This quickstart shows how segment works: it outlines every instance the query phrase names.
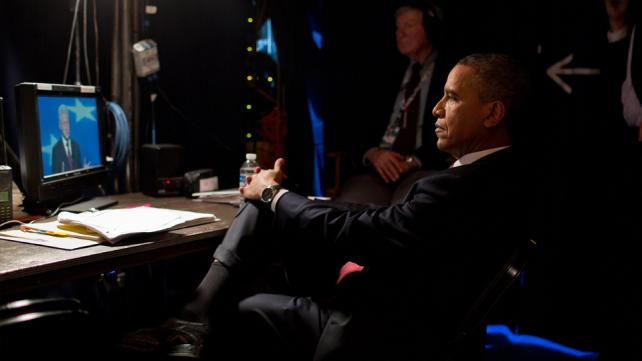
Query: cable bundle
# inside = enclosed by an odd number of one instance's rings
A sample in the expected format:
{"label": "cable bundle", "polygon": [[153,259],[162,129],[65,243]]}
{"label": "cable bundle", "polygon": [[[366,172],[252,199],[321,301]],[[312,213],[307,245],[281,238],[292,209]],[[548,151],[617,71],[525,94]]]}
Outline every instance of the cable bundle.
{"label": "cable bundle", "polygon": [[114,117],[115,121],[114,154],[112,164],[110,165],[110,169],[114,174],[118,174],[125,166],[129,149],[130,136],[127,118],[122,108],[117,103],[110,101],[106,101],[107,108]]}

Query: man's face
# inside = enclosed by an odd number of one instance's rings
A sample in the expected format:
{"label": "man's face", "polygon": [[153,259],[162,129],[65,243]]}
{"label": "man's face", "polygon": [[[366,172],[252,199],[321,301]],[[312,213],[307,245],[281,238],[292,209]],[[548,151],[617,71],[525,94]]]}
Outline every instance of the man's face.
{"label": "man's face", "polygon": [[396,41],[398,49],[400,53],[417,61],[418,54],[430,47],[425,31],[422,20],[423,18],[421,11],[414,9],[410,9],[398,15],[396,19]]}
{"label": "man's face", "polygon": [[444,88],[444,95],[433,109],[433,115],[437,117],[435,133],[437,137],[437,148],[450,154],[455,158],[459,158],[465,154],[478,150],[483,143],[487,130],[484,124],[484,120],[488,115],[492,107],[492,103],[481,103],[479,95],[479,89],[471,67],[464,65],[456,65],[450,73]]}
{"label": "man's face", "polygon": [[59,113],[59,130],[60,128],[62,134],[65,138],[69,138],[70,136],[70,128],[68,112],[63,111]]}

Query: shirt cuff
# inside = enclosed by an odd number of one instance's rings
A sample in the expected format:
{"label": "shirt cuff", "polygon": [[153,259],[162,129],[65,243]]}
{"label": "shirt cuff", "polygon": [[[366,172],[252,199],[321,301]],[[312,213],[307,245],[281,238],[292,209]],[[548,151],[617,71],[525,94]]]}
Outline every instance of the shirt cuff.
{"label": "shirt cuff", "polygon": [[415,167],[413,168],[414,170],[422,168],[422,166],[423,166],[421,161],[417,156],[413,155],[412,155],[408,157],[407,162],[409,158],[410,159],[409,163],[414,163]]}
{"label": "shirt cuff", "polygon": [[372,164],[371,163],[368,159],[367,156],[371,151],[378,149],[378,147],[374,147],[370,148],[363,154],[362,159],[362,163],[364,166],[368,166]]}
{"label": "shirt cuff", "polygon": [[277,193],[273,199],[270,205],[272,212],[275,212],[276,210],[276,206],[278,202],[283,195],[288,192],[288,190],[283,188],[280,188]]}

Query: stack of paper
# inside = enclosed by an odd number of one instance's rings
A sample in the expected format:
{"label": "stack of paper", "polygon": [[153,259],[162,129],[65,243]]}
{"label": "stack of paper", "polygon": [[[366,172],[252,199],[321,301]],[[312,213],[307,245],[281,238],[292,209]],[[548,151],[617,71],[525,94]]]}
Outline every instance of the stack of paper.
{"label": "stack of paper", "polygon": [[221,220],[213,214],[149,207],[138,207],[125,209],[110,209],[101,211],[78,213],[62,212],[57,218],[44,222],[32,223],[18,227],[0,231],[0,238],[14,241],[70,250],[91,246],[107,241],[113,244],[124,238],[138,234],[158,232]]}
{"label": "stack of paper", "polygon": [[217,221],[220,220],[213,214],[149,207],[137,207],[125,209],[111,209],[94,212],[75,213],[63,212],[58,215],[58,221],[62,224],[83,226],[97,233],[109,242],[114,243],[126,237],[144,233],[152,233]]}

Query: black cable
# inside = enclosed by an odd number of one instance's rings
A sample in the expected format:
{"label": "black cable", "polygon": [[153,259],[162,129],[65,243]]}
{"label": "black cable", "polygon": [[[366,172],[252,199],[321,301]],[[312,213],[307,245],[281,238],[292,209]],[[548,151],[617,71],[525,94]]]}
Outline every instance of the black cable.
{"label": "black cable", "polygon": [[63,206],[64,207],[70,205],[72,205],[81,201],[86,198],[81,196],[81,197],[75,199],[71,201],[61,203],[52,213],[47,216],[51,216],[50,217],[56,216]]}
{"label": "black cable", "polygon": [[62,83],[62,84],[66,84],[66,80],[67,78],[70,60],[74,34],[77,21],[78,9],[80,4],[80,0],[76,0],[76,2],[74,12],[74,16],[72,22],[72,26],[70,34],[69,42],[68,46],[67,55]]}
{"label": "black cable", "polygon": [[99,57],[100,59],[99,52],[99,38],[98,23],[98,19],[96,5],[96,0],[92,0],[93,10],[93,21],[94,31],[95,53],[95,73],[96,85],[100,85],[99,78]]}
{"label": "black cable", "polygon": [[5,133],[4,113],[3,106],[3,99],[4,98],[0,97],[0,135],[2,139],[3,147],[3,160],[5,165],[9,164],[7,156],[7,141]]}
{"label": "black cable", "polygon": [[92,83],[91,79],[89,59],[88,55],[87,46],[87,0],[83,0],[83,49],[87,79],[88,84],[91,85]]}
{"label": "black cable", "polygon": [[149,94],[150,104],[150,122],[147,122],[146,128],[144,134],[150,134],[150,144],[156,144],[156,120],[155,103],[158,96],[157,86],[157,82],[158,76],[156,72],[147,76],[146,79],[148,83]]}

